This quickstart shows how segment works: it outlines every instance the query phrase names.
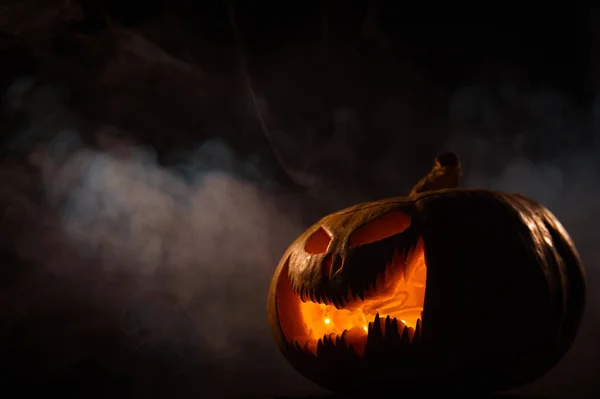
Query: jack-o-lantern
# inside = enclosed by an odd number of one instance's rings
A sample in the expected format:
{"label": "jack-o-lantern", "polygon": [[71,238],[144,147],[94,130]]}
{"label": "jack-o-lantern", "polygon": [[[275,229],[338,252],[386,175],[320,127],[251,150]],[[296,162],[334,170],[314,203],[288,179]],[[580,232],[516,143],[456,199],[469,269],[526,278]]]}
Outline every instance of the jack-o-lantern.
{"label": "jack-o-lantern", "polygon": [[432,171],[417,184],[409,196],[360,204],[326,216],[301,235],[285,252],[273,276],[268,301],[269,318],[276,342],[286,358],[305,377],[334,392],[370,394],[379,389],[405,394],[442,390],[492,391],[505,390],[536,379],[555,365],[571,346],[579,326],[585,303],[585,276],[576,250],[564,227],[545,207],[522,195],[475,189],[458,189],[461,175],[460,161],[453,153],[439,155]]}

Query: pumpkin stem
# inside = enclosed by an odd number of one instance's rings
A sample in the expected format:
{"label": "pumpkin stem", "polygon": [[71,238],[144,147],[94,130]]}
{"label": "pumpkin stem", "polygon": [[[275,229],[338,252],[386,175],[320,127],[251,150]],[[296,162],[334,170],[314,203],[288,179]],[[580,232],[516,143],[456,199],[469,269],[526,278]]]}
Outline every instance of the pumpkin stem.
{"label": "pumpkin stem", "polygon": [[434,165],[430,172],[418,181],[411,191],[410,196],[413,196],[423,192],[437,190],[447,188],[455,188],[460,185],[462,177],[462,170],[460,161],[457,155],[451,152],[446,152],[438,155],[435,159]]}

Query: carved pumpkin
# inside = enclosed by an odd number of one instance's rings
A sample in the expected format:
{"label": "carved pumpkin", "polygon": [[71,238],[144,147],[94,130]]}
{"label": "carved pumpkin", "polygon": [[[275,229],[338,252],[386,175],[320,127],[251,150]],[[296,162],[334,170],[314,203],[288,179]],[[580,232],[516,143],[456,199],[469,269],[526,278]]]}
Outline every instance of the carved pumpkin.
{"label": "carved pumpkin", "polygon": [[334,392],[371,394],[379,388],[388,391],[396,389],[403,394],[440,390],[495,391],[508,389],[536,379],[555,365],[571,346],[579,326],[585,302],[585,278],[577,252],[566,231],[556,218],[543,206],[521,195],[474,189],[458,189],[461,175],[460,161],[453,153],[438,156],[433,170],[417,184],[409,196],[360,204],[326,216],[301,235],[285,252],[273,276],[268,301],[269,318],[275,339],[284,356],[305,377]]}

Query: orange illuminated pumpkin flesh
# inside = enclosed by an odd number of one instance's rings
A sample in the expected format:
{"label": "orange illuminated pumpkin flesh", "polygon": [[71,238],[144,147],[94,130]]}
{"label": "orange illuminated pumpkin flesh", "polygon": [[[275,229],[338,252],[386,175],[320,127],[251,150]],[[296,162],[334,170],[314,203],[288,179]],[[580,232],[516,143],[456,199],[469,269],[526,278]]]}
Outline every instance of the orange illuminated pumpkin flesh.
{"label": "orange illuminated pumpkin flesh", "polygon": [[[396,248],[383,271],[378,273],[375,285],[370,284],[359,292],[349,292],[345,300],[333,298],[324,299],[319,303],[313,301],[307,296],[301,296],[293,290],[288,274],[288,260],[282,269],[278,282],[277,297],[279,320],[282,331],[289,343],[296,347],[317,354],[317,348],[326,341],[338,345],[342,342],[346,347],[350,347],[361,357],[371,334],[378,335],[382,338],[394,339],[410,345],[420,335],[426,285],[426,267],[423,242],[420,237],[414,246],[407,248]],[[349,246],[365,245],[400,233],[410,225],[410,217],[400,212],[392,212],[369,223],[353,232],[349,241]],[[305,251],[316,254],[325,252],[332,238],[321,227],[305,241]],[[331,256],[323,262],[324,273],[330,273],[331,265]],[[371,265],[362,265],[367,269]],[[379,267],[375,270],[383,270]]]}

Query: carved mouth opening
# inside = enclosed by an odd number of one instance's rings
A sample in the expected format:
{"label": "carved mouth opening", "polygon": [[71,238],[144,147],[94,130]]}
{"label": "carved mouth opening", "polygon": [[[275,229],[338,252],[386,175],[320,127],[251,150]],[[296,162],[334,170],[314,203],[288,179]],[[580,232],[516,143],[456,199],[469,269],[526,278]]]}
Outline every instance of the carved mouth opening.
{"label": "carved mouth opening", "polygon": [[422,331],[422,313],[424,305],[427,272],[422,239],[418,238],[415,244],[405,248],[396,248],[385,266],[377,276],[375,283],[354,292],[348,289],[348,294],[342,298],[333,298],[326,294],[317,298],[309,293],[296,293],[289,278],[287,261],[278,280],[277,306],[281,328],[290,345],[297,350],[318,356],[323,352],[331,351],[332,347],[354,352],[357,356],[362,357],[373,351],[378,352],[382,350],[402,351],[412,349],[419,342]]}

